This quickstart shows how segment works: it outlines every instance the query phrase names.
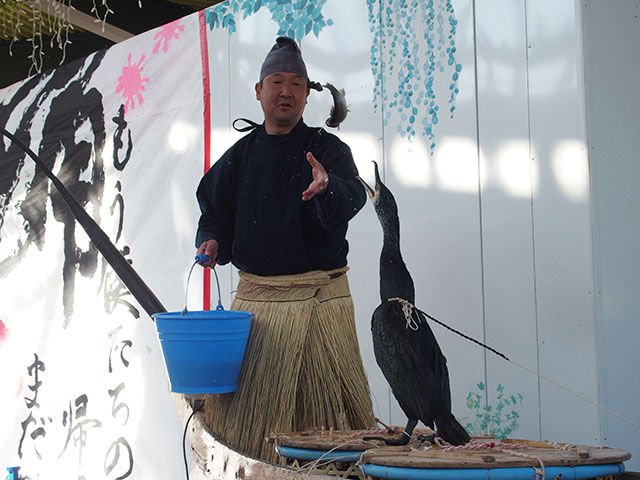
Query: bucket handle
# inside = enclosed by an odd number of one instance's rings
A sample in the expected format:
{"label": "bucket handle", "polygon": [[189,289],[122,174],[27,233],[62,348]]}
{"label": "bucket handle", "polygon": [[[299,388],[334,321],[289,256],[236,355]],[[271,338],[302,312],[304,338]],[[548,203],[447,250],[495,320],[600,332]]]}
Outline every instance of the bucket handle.
{"label": "bucket handle", "polygon": [[[186,288],[185,295],[185,301],[183,310],[183,314],[187,313],[187,305],[188,291],[190,279],[191,274],[193,269],[196,264],[201,264],[209,260],[211,258],[207,255],[203,254],[199,254],[195,256],[195,260],[191,267],[188,275]],[[224,309],[221,300],[220,286],[218,276],[214,266],[212,269],[214,273],[216,281],[218,297],[218,303],[216,307],[216,311],[223,311]]]}

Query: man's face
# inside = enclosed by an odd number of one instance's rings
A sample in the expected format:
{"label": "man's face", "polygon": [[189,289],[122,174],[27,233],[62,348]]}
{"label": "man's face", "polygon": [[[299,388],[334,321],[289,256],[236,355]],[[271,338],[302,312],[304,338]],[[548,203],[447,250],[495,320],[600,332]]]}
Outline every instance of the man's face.
{"label": "man's face", "polygon": [[289,133],[302,117],[309,91],[306,80],[298,74],[287,72],[268,74],[263,80],[262,85],[256,83],[256,98],[260,101],[265,117],[265,127],[268,134],[284,134]]}

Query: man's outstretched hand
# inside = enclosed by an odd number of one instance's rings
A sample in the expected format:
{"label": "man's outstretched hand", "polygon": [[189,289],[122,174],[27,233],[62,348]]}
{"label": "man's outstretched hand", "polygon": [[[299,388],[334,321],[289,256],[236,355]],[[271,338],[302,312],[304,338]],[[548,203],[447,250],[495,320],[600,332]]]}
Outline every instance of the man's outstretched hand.
{"label": "man's outstretched hand", "polygon": [[312,168],[312,174],[313,180],[307,189],[302,193],[302,200],[307,201],[316,196],[322,197],[326,193],[329,181],[329,177],[323,166],[318,162],[311,152],[307,152],[307,160]]}

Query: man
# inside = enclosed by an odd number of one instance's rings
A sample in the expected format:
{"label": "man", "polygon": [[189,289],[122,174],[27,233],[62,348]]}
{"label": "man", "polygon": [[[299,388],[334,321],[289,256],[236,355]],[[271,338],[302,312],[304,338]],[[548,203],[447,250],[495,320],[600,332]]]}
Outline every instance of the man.
{"label": "man", "polygon": [[357,179],[357,170],[348,146],[321,128],[311,128],[304,124],[302,117],[311,85],[300,51],[295,41],[287,37],[280,37],[265,59],[254,91],[264,113],[264,122],[230,148],[204,176],[196,192],[201,211],[196,242],[198,253],[208,254],[212,260],[202,264],[206,267],[232,262],[239,270],[240,279],[232,309],[251,311],[255,314],[237,393],[208,397],[205,408],[205,422],[219,439],[247,455],[272,461],[278,460],[273,447],[263,441],[272,432],[303,430],[310,427],[349,429],[371,428],[372,424],[369,391],[358,348],[353,311],[346,273],[348,245],[346,235],[348,223],[366,202],[365,193]]}

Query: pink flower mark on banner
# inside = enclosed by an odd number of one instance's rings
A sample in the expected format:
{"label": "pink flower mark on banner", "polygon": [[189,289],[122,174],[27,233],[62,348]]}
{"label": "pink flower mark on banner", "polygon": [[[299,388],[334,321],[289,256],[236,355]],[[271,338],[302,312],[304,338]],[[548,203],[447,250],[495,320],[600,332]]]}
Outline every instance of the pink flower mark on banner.
{"label": "pink flower mark on banner", "polygon": [[145,55],[142,54],[138,63],[131,65],[131,54],[128,54],[128,64],[122,68],[122,73],[118,78],[118,84],[116,89],[116,93],[122,92],[122,94],[126,99],[124,106],[126,112],[130,103],[132,110],[135,105],[135,99],[137,98],[139,106],[143,103],[143,98],[141,92],[145,90],[143,83],[149,81],[148,77],[143,78],[141,74],[143,69],[141,65],[145,59]]}
{"label": "pink flower mark on banner", "polygon": [[0,320],[0,344],[7,338],[8,334],[8,330],[6,326],[2,320]]}
{"label": "pink flower mark on banner", "polygon": [[154,40],[158,40],[153,49],[153,54],[157,53],[159,49],[161,44],[163,44],[162,49],[166,54],[170,41],[174,38],[179,39],[179,32],[184,32],[185,26],[179,24],[180,18],[161,27],[159,31],[154,35]]}

